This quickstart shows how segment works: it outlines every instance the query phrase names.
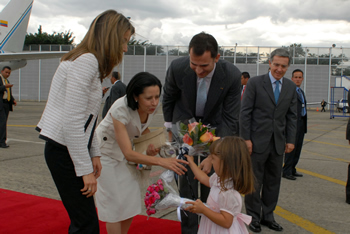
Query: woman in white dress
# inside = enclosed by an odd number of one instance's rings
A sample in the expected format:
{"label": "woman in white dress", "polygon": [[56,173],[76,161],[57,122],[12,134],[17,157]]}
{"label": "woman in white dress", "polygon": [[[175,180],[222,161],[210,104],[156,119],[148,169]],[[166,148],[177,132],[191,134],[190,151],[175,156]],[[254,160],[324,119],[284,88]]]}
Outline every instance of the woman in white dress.
{"label": "woman in white dress", "polygon": [[182,175],[186,169],[181,163],[188,164],[186,161],[173,158],[169,158],[151,157],[156,155],[159,150],[155,149],[153,145],[149,145],[145,155],[137,152],[132,149],[132,139],[136,138],[149,132],[148,127],[158,108],[162,85],[158,78],[151,74],[146,72],[142,72],[135,75],[128,84],[126,91],[126,96],[119,98],[111,107],[106,116],[99,125],[96,131],[102,155],[101,162],[103,169],[98,180],[98,189],[96,193],[96,203],[100,220],[106,222],[107,233],[127,233],[132,221],[133,217],[141,212],[141,198],[139,184],[135,173],[133,173],[136,168],[128,165],[128,161],[136,163],[151,165],[158,165],[176,172],[177,174]]}

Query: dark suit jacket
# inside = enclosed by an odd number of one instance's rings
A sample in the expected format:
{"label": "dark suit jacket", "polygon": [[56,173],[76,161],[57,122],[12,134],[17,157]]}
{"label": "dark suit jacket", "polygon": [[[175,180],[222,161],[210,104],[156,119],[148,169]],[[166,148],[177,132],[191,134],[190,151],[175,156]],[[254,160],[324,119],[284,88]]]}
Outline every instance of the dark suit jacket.
{"label": "dark suit jacket", "polygon": [[[350,117],[347,125],[346,138],[346,139],[350,141]],[[350,90],[348,93],[348,105],[350,109]]]}
{"label": "dark suit jacket", "polygon": [[[216,64],[216,68],[212,78],[209,90],[202,120],[203,124],[209,124],[216,128],[216,135],[220,136],[237,135],[239,128],[240,94],[240,82],[241,73],[238,68],[228,61],[220,60]],[[197,78],[196,74],[190,67],[190,62],[189,57],[182,57],[173,61],[169,67],[166,76],[164,87],[163,102],[162,100],[164,121],[174,123],[195,117],[197,88]]]}
{"label": "dark suit jacket", "polygon": [[104,118],[112,105],[117,99],[125,95],[126,93],[126,85],[120,81],[118,81],[111,86],[110,94],[107,98],[102,112],[102,117]]}
{"label": "dark suit jacket", "polygon": [[[2,99],[3,99],[4,92],[6,92],[6,88],[4,83],[3,85],[2,79],[0,76],[0,100],[1,98],[0,105],[0,109],[4,108],[3,107],[3,103]],[[14,101],[15,100],[12,94],[12,88],[10,88],[11,95],[10,104],[10,109],[8,110],[13,111],[13,107]],[[9,80],[8,81],[10,84]]]}
{"label": "dark suit jacket", "polygon": [[275,102],[272,85],[268,74],[255,77],[249,79],[242,101],[240,120],[240,134],[243,139],[252,141],[253,145],[253,152],[262,153],[266,151],[273,136],[274,137],[275,147],[278,154],[282,155],[285,149],[285,144],[290,143],[295,144],[297,119],[297,100],[296,85],[290,80],[283,78],[283,82],[278,102],[277,105]]}
{"label": "dark suit jacket", "polygon": [[[300,126],[303,122],[304,126],[304,131],[305,129],[304,133],[307,133],[307,111],[305,117],[304,116],[304,121],[301,120],[302,116],[301,115],[302,105],[302,101],[298,94],[297,95],[297,101],[298,99],[297,104],[297,130],[300,129]],[[306,108],[306,103],[307,103],[304,91],[301,89],[300,89],[304,98],[305,104],[305,110]]]}

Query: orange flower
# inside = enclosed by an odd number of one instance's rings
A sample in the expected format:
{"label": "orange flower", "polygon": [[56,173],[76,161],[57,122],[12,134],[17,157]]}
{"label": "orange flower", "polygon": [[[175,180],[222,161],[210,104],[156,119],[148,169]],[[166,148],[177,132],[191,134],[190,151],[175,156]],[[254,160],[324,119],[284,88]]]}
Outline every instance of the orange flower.
{"label": "orange flower", "polygon": [[214,135],[213,140],[213,142],[220,139],[220,137],[215,137]]}
{"label": "orange flower", "polygon": [[183,137],[183,142],[191,146],[192,144],[193,146],[193,141],[189,135],[189,134],[186,133]]}
{"label": "orange flower", "polygon": [[200,137],[200,141],[203,142],[211,142],[213,139],[213,134],[211,132],[207,132],[205,133]]}
{"label": "orange flower", "polygon": [[188,132],[190,133],[195,130],[195,127],[200,123],[196,122],[195,122],[188,124]]}

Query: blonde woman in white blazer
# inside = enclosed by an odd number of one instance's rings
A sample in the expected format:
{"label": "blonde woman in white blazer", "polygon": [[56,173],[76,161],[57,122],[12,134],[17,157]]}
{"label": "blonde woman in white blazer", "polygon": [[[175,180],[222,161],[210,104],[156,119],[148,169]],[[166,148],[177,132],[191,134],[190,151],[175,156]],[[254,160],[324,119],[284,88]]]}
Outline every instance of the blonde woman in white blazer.
{"label": "blonde woman in white blazer", "polygon": [[121,14],[113,10],[109,10],[102,13],[95,18],[83,40],[77,47],[62,57],[61,62],[53,78],[46,106],[37,128],[40,132],[40,138],[46,140],[45,151],[45,158],[63,203],[69,215],[71,222],[68,233],[99,233],[99,224],[93,197],[97,189],[97,179],[101,173],[100,152],[94,133],[102,97],[101,81],[110,74],[115,66],[122,61],[123,53],[127,51],[127,44],[131,36],[135,31],[129,20]]}
{"label": "blonde woman in white blazer", "polygon": [[132,150],[132,140],[150,131],[148,127],[152,120],[159,106],[159,101],[162,85],[158,78],[151,74],[146,72],[140,72],[131,79],[126,90],[126,96],[120,98],[114,102],[107,114],[96,130],[97,138],[101,147],[101,161],[103,168],[101,175],[98,180],[98,189],[95,197],[99,215],[99,219],[105,222],[108,233],[127,233],[132,221],[133,217],[141,212],[141,196],[137,176],[135,176],[136,167],[133,168],[128,166],[128,161],[150,165],[158,165],[174,171],[179,174],[183,174],[186,169],[181,163],[187,164],[187,161],[180,160],[173,158],[168,158],[152,157],[158,153],[159,149],[155,149],[153,145],[149,145],[145,155]]}

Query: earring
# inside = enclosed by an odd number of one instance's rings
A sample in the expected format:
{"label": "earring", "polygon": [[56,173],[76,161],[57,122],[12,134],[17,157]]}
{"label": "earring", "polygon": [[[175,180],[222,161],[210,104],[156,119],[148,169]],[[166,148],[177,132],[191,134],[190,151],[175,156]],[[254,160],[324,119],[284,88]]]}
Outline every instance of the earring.
{"label": "earring", "polygon": [[138,101],[139,100],[135,100],[136,104]]}

